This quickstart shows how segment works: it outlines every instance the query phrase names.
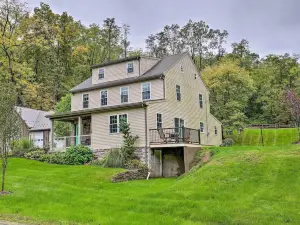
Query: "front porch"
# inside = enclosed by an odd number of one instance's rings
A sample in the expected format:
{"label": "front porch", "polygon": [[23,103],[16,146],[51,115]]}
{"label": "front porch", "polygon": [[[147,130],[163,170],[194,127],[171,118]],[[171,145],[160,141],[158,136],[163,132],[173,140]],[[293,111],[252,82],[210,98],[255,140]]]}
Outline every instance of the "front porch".
{"label": "front porch", "polygon": [[59,118],[51,119],[52,125],[52,130],[54,130],[54,123],[57,122],[70,123],[71,125],[71,131],[69,135],[67,136],[56,136],[53,131],[52,133],[50,143],[50,150],[53,151],[62,151],[66,149],[68,147],[76,145],[80,145],[91,146],[91,115],[82,115],[78,116],[75,116]]}

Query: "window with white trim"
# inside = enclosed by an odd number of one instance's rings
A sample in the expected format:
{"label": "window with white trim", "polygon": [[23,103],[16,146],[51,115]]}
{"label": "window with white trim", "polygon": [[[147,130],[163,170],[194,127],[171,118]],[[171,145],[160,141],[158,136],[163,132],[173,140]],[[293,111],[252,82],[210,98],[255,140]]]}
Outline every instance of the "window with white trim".
{"label": "window with white trim", "polygon": [[129,88],[127,87],[121,87],[120,90],[121,103],[128,103],[129,92]]}
{"label": "window with white trim", "polygon": [[200,132],[203,133],[204,133],[204,123],[202,122],[200,122]]}
{"label": "window with white trim", "polygon": [[82,99],[83,97],[83,108],[88,108],[89,106],[89,94],[83,94]]}
{"label": "window with white trim", "polygon": [[133,62],[129,62],[127,65],[127,73],[133,73],[134,71],[134,69]]}
{"label": "window with white trim", "polygon": [[102,69],[99,69],[99,79],[104,79],[104,68],[100,68]]}
{"label": "window with white trim", "polygon": [[143,83],[142,86],[142,100],[150,100],[151,98],[151,85],[148,81],[148,83]]}
{"label": "window with white trim", "polygon": [[217,126],[214,126],[214,129],[215,135],[219,135],[218,134]]}
{"label": "window with white trim", "polygon": [[158,113],[157,114],[157,129],[160,128],[162,128],[162,114]]}
{"label": "window with white trim", "polygon": [[118,115],[114,115],[110,116],[109,121],[109,130],[110,134],[119,133],[120,131],[120,123],[123,119],[126,123],[128,123],[128,119],[127,114],[122,114]]}
{"label": "window with white trim", "polygon": [[107,90],[103,90],[103,92],[102,90],[100,96],[101,94],[101,106],[106,106],[108,104],[107,95],[108,95]]}
{"label": "window with white trim", "polygon": [[184,72],[183,67],[183,65],[180,66],[181,72]]}
{"label": "window with white trim", "polygon": [[176,95],[177,101],[181,101],[181,90],[179,85],[176,85]]}
{"label": "window with white trim", "polygon": [[199,102],[200,108],[203,108],[203,95],[201,94],[199,94]]}

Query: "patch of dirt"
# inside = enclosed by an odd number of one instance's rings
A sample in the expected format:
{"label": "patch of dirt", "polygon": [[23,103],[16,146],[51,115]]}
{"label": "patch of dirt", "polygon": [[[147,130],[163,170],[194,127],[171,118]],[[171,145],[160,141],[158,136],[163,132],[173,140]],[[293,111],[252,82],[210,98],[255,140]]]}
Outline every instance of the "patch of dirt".
{"label": "patch of dirt", "polygon": [[0,191],[0,196],[3,195],[8,195],[12,194],[12,192],[2,191],[4,192]]}
{"label": "patch of dirt", "polygon": [[202,164],[203,164],[209,161],[209,160],[211,156],[211,152],[206,152],[204,156],[202,158],[200,162]]}

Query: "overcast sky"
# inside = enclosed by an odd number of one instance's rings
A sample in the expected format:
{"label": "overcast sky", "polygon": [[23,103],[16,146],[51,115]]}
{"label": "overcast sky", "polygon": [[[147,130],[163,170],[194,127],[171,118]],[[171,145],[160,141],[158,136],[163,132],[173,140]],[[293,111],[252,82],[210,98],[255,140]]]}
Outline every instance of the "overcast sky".
{"label": "overcast sky", "polygon": [[[143,48],[146,37],[150,34],[158,32],[166,25],[176,23],[182,26],[190,19],[194,21],[202,20],[206,22],[214,29],[225,29],[229,32],[228,47],[233,42],[237,42],[244,38],[250,42],[251,50],[263,56],[270,53],[281,54],[286,52],[293,53],[300,53],[300,0],[152,0],[148,1],[138,0],[42,0],[46,3],[49,4],[54,12],[59,13],[66,11],[77,20],[80,20],[83,24],[88,25],[94,23],[101,24],[104,19],[108,17],[115,17],[118,24],[126,23],[131,26],[131,42],[133,47],[139,47]],[[40,0],[26,0],[31,9],[39,5]]]}

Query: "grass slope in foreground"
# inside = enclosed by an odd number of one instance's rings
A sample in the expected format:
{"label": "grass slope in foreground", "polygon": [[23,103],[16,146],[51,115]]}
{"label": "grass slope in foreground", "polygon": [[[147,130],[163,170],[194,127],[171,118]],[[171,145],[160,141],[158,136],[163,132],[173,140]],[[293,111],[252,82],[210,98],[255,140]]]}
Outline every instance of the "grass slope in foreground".
{"label": "grass slope in foreground", "polygon": [[283,147],[245,147],[219,148],[220,152],[207,164],[201,168],[178,179],[157,179],[146,181],[137,181],[114,184],[109,182],[110,177],[120,169],[107,169],[85,166],[67,166],[51,165],[23,159],[11,159],[8,170],[7,183],[7,188],[15,193],[10,196],[0,196],[0,218],[20,220],[24,219],[42,224],[167,224],[288,224],[300,224],[300,146],[285,146]]}
{"label": "grass slope in foreground", "polygon": [[[273,146],[288,145],[292,143],[297,141],[299,138],[298,130],[295,128],[288,128],[284,129],[263,129],[263,133],[264,141],[265,146]],[[261,138],[261,130],[259,129],[246,129],[240,134],[239,135],[237,131],[234,132],[232,136],[227,136],[234,140],[235,145],[240,145],[245,146],[243,145],[256,146],[260,146],[262,145]]]}

